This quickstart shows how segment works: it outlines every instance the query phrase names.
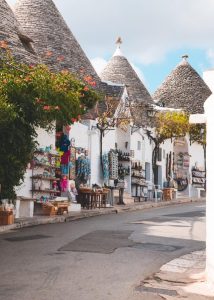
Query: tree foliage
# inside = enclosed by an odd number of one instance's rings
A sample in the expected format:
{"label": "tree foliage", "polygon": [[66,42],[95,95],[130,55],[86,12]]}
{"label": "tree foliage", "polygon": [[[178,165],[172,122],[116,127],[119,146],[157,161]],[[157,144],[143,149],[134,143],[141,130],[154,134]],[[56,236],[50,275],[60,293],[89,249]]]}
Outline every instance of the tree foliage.
{"label": "tree foliage", "polygon": [[189,131],[189,116],[183,112],[171,111],[168,111],[164,112],[160,112],[156,113],[155,118],[153,121],[154,123],[154,129],[152,130],[146,130],[147,136],[153,141],[154,145],[154,147],[152,155],[152,160],[153,172],[155,175],[158,154],[159,148],[161,144],[165,141],[169,139],[180,137],[184,137]]}
{"label": "tree foliage", "polygon": [[28,163],[36,146],[36,128],[39,127],[49,130],[53,127],[54,121],[58,121],[63,125],[69,125],[80,119],[87,109],[92,108],[99,99],[99,95],[90,87],[88,83],[79,80],[73,75],[66,70],[57,73],[51,72],[45,65],[39,65],[29,66],[15,61],[5,47],[0,50],[0,138],[1,142],[0,159],[0,183],[2,187],[2,197],[14,197],[14,186],[17,186],[23,178]]}

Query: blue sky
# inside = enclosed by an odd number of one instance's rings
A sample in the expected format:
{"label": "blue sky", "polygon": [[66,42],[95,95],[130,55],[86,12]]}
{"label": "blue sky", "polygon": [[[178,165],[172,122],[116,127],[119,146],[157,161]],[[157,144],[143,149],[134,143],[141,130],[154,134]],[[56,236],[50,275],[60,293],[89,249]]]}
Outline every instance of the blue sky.
{"label": "blue sky", "polygon": [[[206,69],[214,67],[214,41],[213,37],[214,29],[213,15],[214,9],[214,0],[208,0],[101,0],[53,0],[57,6],[77,39],[97,70],[100,71],[114,52],[116,47],[115,42],[117,37],[121,36],[123,40],[122,51],[132,64],[136,71],[144,82],[149,91],[153,93],[171,71],[180,62],[182,54],[188,54],[190,64],[202,75]],[[14,4],[16,0],[6,0],[10,5]]]}

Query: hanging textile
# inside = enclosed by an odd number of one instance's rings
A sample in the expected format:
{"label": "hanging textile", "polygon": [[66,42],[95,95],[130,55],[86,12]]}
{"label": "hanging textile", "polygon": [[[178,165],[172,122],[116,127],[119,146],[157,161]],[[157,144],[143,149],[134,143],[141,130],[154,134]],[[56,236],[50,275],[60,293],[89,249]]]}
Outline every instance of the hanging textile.
{"label": "hanging textile", "polygon": [[103,166],[103,173],[104,179],[106,182],[109,178],[109,158],[108,154],[104,154],[102,158]]}
{"label": "hanging textile", "polygon": [[109,178],[113,180],[118,179],[118,154],[114,151],[113,150],[109,152]]}
{"label": "hanging textile", "polygon": [[77,176],[80,182],[81,181],[83,183],[87,183],[87,182],[89,179],[91,174],[90,161],[89,159],[82,155],[78,158],[77,163]]}

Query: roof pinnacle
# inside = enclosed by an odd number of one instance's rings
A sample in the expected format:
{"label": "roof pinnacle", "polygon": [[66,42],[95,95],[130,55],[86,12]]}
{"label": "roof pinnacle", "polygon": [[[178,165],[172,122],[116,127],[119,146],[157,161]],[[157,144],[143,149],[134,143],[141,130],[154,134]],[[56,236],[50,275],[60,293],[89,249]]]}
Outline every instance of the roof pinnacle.
{"label": "roof pinnacle", "polygon": [[123,42],[121,37],[118,37],[116,43],[118,47],[119,48],[120,48]]}
{"label": "roof pinnacle", "polygon": [[189,57],[187,54],[186,54],[182,56],[183,61],[187,61]]}
{"label": "roof pinnacle", "polygon": [[113,56],[123,56],[123,55],[121,51],[121,46],[123,42],[121,37],[118,37],[116,41],[117,48]]}

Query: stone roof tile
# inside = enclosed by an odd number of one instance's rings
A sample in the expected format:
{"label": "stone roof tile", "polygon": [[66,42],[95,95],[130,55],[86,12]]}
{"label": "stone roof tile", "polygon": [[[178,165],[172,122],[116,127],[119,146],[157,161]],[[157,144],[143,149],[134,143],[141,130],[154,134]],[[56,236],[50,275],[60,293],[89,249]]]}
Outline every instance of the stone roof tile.
{"label": "stone roof tile", "polygon": [[136,123],[140,126],[146,124],[148,120],[147,117],[147,113],[146,106],[153,103],[153,99],[144,85],[138,76],[125,56],[121,52],[120,48],[118,48],[100,76],[103,81],[110,81],[114,83],[119,83],[125,85],[128,93],[130,106],[132,106],[131,111]]}
{"label": "stone roof tile", "polygon": [[159,103],[163,104],[164,106],[178,109],[182,109],[187,112],[192,114],[197,113],[203,113],[204,110],[203,105],[207,98],[211,95],[211,91],[204,81],[192,66],[187,62],[187,56],[184,56],[183,59],[171,73],[153,95],[153,99]]}
{"label": "stone roof tile", "polygon": [[82,77],[88,75],[93,76],[97,83],[101,81],[100,80],[92,65],[79,44],[52,0],[18,0],[14,8],[15,15],[26,32],[33,38],[36,51],[37,51],[44,63],[52,69],[59,71],[59,70],[66,69],[73,73]]}
{"label": "stone roof tile", "polygon": [[32,39],[26,35],[26,34],[15,17],[13,12],[5,0],[0,0],[0,41],[4,41],[7,42],[9,48],[13,56],[19,61],[27,63],[37,63],[37,57],[34,49],[32,43]]}

